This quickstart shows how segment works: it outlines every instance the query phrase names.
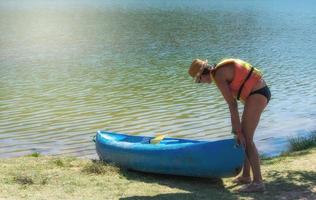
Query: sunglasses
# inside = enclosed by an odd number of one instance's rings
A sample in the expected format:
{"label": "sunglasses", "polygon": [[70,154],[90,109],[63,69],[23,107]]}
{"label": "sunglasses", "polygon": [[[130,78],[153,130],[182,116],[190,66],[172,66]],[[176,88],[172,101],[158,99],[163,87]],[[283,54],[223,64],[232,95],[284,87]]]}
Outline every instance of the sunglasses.
{"label": "sunglasses", "polygon": [[201,83],[201,78],[203,75],[207,75],[211,72],[210,71],[208,68],[204,68],[203,71],[196,76],[195,81],[197,83]]}

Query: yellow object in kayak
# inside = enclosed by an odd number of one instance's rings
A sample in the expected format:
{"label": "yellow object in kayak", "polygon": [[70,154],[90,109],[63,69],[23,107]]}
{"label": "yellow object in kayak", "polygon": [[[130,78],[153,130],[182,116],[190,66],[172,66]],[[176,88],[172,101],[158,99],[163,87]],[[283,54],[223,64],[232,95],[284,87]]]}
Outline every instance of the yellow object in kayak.
{"label": "yellow object in kayak", "polygon": [[157,135],[157,136],[150,140],[150,144],[159,144],[165,137],[165,135]]}

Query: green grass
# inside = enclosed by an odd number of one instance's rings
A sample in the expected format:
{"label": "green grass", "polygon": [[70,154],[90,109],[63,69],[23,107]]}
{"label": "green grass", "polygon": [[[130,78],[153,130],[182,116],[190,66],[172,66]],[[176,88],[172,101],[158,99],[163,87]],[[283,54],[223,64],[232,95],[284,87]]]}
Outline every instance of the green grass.
{"label": "green grass", "polygon": [[[316,147],[316,129],[315,131],[311,131],[307,136],[302,136],[292,137],[288,139],[289,145],[289,149],[283,152],[282,152],[280,156],[283,157],[281,156],[293,155],[293,152],[295,155],[295,152],[299,151],[299,154],[304,154],[309,151],[304,151],[315,147]],[[261,154],[259,155],[261,160],[269,160],[273,158],[273,157],[263,154]]]}
{"label": "green grass", "polygon": [[39,157],[40,155],[40,153],[39,152],[35,152],[26,156],[33,157]]}
{"label": "green grass", "polygon": [[149,174],[129,171],[107,164],[95,160],[81,159],[69,157],[54,157],[46,156],[32,157],[28,156],[24,157],[4,159],[0,159],[0,199],[49,199],[53,200],[66,199],[91,199],[95,200],[99,199],[144,200],[149,199],[162,200],[229,199],[297,199],[316,199],[316,164],[315,160],[316,154],[316,148],[312,148],[307,150],[290,153],[288,155],[279,157],[266,159],[262,161],[262,171],[266,184],[267,192],[260,194],[239,194],[235,191],[240,187],[235,185],[231,182],[232,178],[216,179],[207,179],[184,177],[160,175]]}
{"label": "green grass", "polygon": [[81,171],[88,174],[97,174],[95,175],[110,173],[117,173],[119,170],[119,168],[114,166],[115,165],[110,165],[98,160],[92,160],[92,162],[84,166]]}
{"label": "green grass", "polygon": [[290,148],[289,150],[290,152],[304,150],[312,147],[316,147],[316,131],[312,131],[308,136],[302,137],[294,137],[289,139]]}

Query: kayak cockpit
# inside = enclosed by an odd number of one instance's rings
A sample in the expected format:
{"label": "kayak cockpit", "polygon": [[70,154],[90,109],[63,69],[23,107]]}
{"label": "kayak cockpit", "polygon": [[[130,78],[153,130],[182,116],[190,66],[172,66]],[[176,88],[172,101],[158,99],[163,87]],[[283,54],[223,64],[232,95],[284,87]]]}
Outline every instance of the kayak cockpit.
{"label": "kayak cockpit", "polygon": [[[125,143],[131,143],[146,144],[150,144],[150,140],[154,138],[155,137],[146,136],[128,135],[115,133],[100,131],[100,136],[106,141],[113,141]],[[159,143],[159,145],[179,144],[191,144],[200,143],[200,141],[183,139],[171,138],[163,138]]]}

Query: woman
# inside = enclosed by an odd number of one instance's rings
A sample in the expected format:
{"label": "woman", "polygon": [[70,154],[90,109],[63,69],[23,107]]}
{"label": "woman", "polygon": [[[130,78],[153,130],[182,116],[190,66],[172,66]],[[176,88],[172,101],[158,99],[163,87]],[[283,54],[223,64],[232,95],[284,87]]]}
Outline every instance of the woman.
{"label": "woman", "polygon": [[[207,61],[197,59],[192,62],[188,72],[194,78],[196,83],[206,83],[210,84],[214,81],[221,92],[229,107],[231,116],[232,132],[237,135],[237,139],[240,144],[244,145],[247,158],[244,163],[242,175],[232,181],[238,184],[247,184],[238,191],[242,192],[263,192],[265,188],[262,178],[260,167],[260,161],[256,147],[253,141],[254,133],[260,119],[261,114],[271,98],[271,94],[269,89],[262,77],[262,73],[257,69],[253,67],[248,63],[239,59],[225,59],[213,66],[208,65]],[[241,120],[238,113],[237,100],[241,100],[244,104],[244,108]],[[253,180],[251,183],[250,170],[250,166],[253,173]]]}

